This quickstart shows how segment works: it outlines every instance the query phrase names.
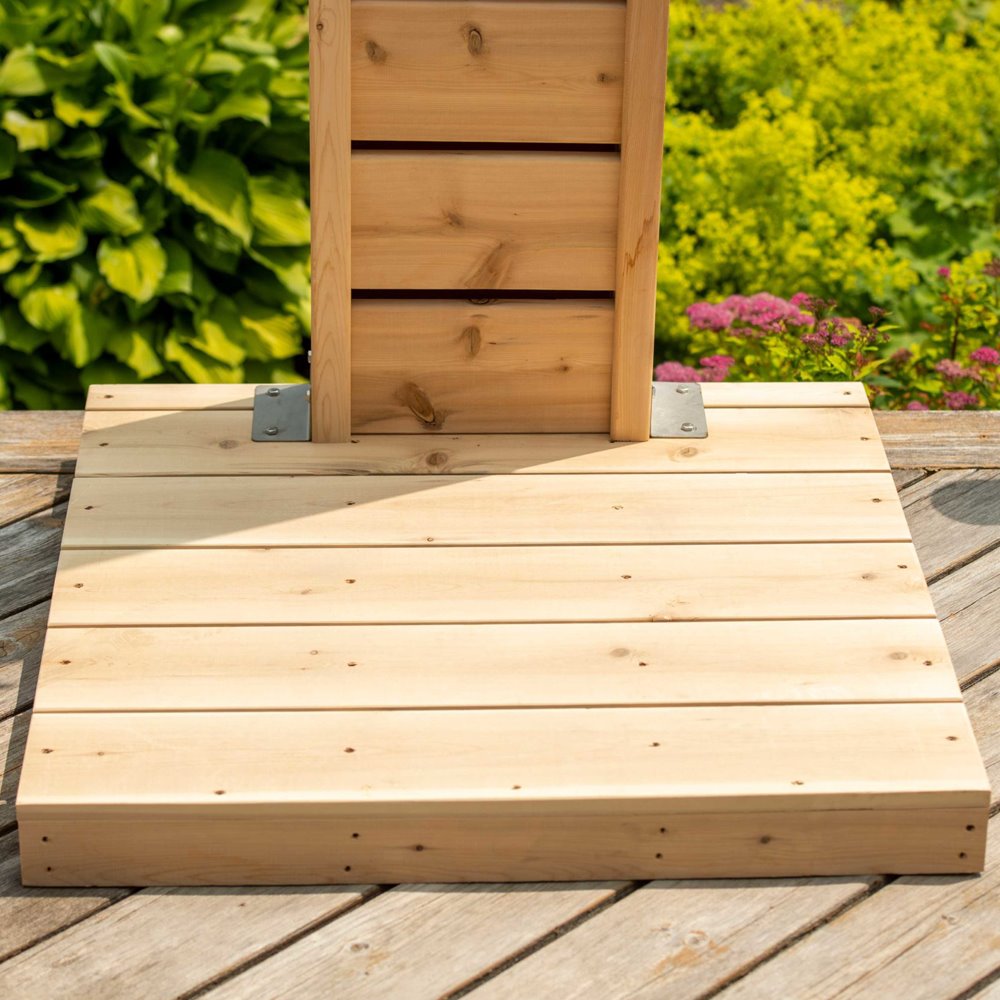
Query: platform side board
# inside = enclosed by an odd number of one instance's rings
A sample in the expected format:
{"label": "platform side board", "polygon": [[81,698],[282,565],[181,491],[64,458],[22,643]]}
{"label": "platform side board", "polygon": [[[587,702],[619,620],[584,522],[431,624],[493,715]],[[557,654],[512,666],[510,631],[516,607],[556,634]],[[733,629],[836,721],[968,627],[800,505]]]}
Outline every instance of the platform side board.
{"label": "platform side board", "polygon": [[706,385],[708,439],[612,444],[606,434],[356,434],[345,444],[254,445],[249,442],[249,387],[94,386],[69,511],[17,805],[25,882],[42,885],[313,883],[630,878],[978,871],[982,867],[989,788],[931,601],[861,386],[844,383],[812,386]]}

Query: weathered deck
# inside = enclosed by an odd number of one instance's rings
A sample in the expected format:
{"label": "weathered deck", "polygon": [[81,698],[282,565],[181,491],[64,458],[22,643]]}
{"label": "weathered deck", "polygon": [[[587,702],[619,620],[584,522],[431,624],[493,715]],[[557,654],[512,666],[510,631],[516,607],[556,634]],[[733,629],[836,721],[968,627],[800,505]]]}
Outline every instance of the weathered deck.
{"label": "weathered deck", "polygon": [[[0,993],[13,997],[329,997],[548,996],[557,997],[818,996],[966,997],[995,984],[1000,972],[1000,865],[995,846],[997,818],[985,876],[885,877],[503,885],[221,889],[69,890],[21,889],[13,806],[81,417],[76,414],[0,414],[0,746],[6,747],[0,826]],[[1000,414],[892,414],[880,418],[880,428],[993,785],[1000,771],[1000,436]]]}

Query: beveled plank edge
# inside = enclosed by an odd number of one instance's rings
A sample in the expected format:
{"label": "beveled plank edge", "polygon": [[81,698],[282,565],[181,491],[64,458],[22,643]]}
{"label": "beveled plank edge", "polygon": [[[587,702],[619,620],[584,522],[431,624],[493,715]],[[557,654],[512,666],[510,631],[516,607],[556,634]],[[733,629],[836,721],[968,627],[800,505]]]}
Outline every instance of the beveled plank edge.
{"label": "beveled plank edge", "polygon": [[[252,410],[255,384],[209,385],[150,383],[137,385],[92,385],[88,394],[86,410]],[[702,383],[701,388],[706,408],[797,408],[830,407],[867,408],[869,404],[862,384],[850,382],[776,383]]]}

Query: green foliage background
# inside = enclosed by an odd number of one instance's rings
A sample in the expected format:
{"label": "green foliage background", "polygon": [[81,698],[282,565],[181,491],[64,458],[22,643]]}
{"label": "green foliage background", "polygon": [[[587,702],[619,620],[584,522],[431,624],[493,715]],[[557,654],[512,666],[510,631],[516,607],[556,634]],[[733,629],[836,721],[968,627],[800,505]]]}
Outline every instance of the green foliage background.
{"label": "green foliage background", "polygon": [[33,407],[79,406],[82,389],[94,382],[131,382],[150,379],[220,382],[291,380],[308,331],[308,61],[304,2],[289,0],[4,0],[0,45],[6,53],[0,68],[0,264],[4,292],[0,309],[0,404]]}
{"label": "green foliage background", "polygon": [[[150,380],[237,381],[294,380],[308,334],[308,78],[305,0],[1,0],[0,28],[0,406],[77,407],[89,383]],[[785,297],[802,290],[838,300],[845,315],[879,303],[915,337],[934,306],[931,284],[938,267],[975,251],[1000,252],[1000,3],[971,0],[843,0],[752,0],[737,4],[674,0],[665,138],[665,179],[657,320],[661,355],[680,358],[693,351],[684,310],[694,300],[766,290]]]}

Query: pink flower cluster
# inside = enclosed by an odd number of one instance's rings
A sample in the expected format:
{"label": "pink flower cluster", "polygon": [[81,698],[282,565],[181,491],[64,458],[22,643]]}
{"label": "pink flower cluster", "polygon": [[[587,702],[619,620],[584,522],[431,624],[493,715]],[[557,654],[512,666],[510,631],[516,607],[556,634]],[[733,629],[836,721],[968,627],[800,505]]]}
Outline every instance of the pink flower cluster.
{"label": "pink flower cluster", "polygon": [[663,382],[721,382],[725,380],[731,367],[735,362],[734,358],[724,355],[714,355],[700,359],[701,370],[675,361],[666,361],[656,366],[654,372],[655,380]]}
{"label": "pink flower cluster", "polygon": [[[720,303],[698,302],[687,308],[687,314],[691,323],[696,329],[721,330],[732,328],[754,327],[763,333],[779,332],[786,326],[811,326],[814,322],[814,317],[802,311],[802,306],[808,306],[809,297],[800,292],[789,301],[767,293],[758,293],[751,296],[731,295]],[[752,334],[757,331],[741,330]]]}
{"label": "pink flower cluster", "polygon": [[970,359],[975,362],[983,365],[992,366],[996,366],[1000,365],[1000,351],[994,348],[987,346],[981,346],[971,352]]}
{"label": "pink flower cluster", "polygon": [[952,410],[959,410],[978,407],[980,404],[980,400],[978,396],[964,391],[947,391],[942,394],[947,407]]}

